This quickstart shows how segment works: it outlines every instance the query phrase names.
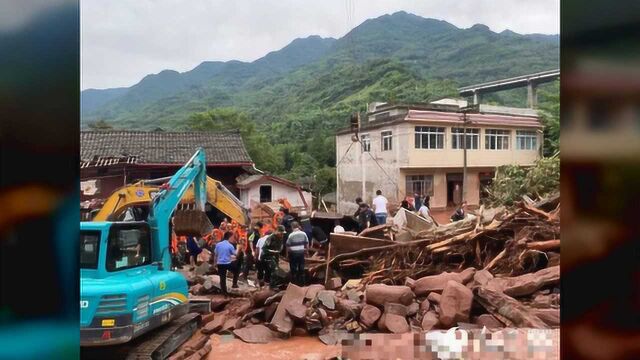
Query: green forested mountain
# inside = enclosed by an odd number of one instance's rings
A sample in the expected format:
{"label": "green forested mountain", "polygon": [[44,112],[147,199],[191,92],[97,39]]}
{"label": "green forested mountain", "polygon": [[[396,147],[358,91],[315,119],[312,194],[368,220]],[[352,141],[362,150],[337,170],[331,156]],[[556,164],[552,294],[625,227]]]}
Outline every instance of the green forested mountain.
{"label": "green forested mountain", "polygon": [[[108,126],[132,129],[190,129],[211,130],[240,127],[250,152],[258,167],[290,178],[298,178],[316,175],[316,186],[332,192],[335,158],[334,133],[336,128],[345,127],[349,112],[365,109],[367,102],[379,101],[400,102],[422,102],[455,95],[458,86],[550,69],[559,68],[559,39],[557,35],[522,35],[509,31],[495,33],[482,24],[464,30],[444,21],[424,18],[403,12],[365,21],[340,39],[325,39],[315,36],[295,40],[287,46],[253,62],[205,62],[189,72],[181,73],[169,70],[148,76],[129,89],[105,90],[87,90],[82,93],[82,122],[84,127],[99,121],[100,127]],[[525,104],[525,90],[519,89],[487,97],[486,101],[516,106]],[[550,93],[558,93],[557,84],[547,88]]]}

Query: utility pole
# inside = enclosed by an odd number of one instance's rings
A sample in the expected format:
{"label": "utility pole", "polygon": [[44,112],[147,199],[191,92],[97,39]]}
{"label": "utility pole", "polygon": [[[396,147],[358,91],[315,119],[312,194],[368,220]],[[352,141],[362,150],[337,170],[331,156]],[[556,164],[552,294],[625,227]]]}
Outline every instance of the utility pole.
{"label": "utility pole", "polygon": [[462,191],[462,201],[466,201],[467,191],[467,136],[467,128],[468,120],[467,113],[479,113],[479,104],[474,104],[474,105],[463,107],[458,111],[462,113],[463,127],[463,138],[462,142],[463,148],[463,168]]}

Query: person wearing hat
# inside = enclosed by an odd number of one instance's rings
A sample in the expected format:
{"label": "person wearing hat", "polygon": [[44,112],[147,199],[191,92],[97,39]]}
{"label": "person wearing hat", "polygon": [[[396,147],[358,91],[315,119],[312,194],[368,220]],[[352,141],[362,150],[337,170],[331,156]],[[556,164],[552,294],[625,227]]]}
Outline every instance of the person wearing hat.
{"label": "person wearing hat", "polygon": [[270,283],[270,287],[274,288],[271,278],[272,276],[278,268],[279,264],[279,256],[283,249],[283,241],[285,232],[285,228],[283,225],[279,225],[274,232],[266,239],[261,252],[263,261],[265,268],[265,281]]}

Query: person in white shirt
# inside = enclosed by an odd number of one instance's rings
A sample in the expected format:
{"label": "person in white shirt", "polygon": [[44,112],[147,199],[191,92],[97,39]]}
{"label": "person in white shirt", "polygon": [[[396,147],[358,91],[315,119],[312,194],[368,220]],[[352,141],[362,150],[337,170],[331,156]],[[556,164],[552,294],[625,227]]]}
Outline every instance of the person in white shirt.
{"label": "person in white shirt", "polygon": [[419,210],[418,209],[418,214],[422,217],[429,222],[433,222],[432,218],[430,214],[430,211],[426,203],[423,203]]}
{"label": "person in white shirt", "polygon": [[265,243],[267,238],[271,235],[271,231],[268,231],[265,235],[258,240],[255,247],[257,254],[257,261],[256,265],[257,271],[257,279],[261,287],[264,283],[263,278],[264,280],[265,265],[262,259],[262,249]]}
{"label": "person in white shirt", "polygon": [[387,198],[383,196],[381,190],[377,190],[376,193],[377,196],[373,199],[373,204],[376,218],[378,225],[386,224],[387,212],[387,206],[388,202]]}

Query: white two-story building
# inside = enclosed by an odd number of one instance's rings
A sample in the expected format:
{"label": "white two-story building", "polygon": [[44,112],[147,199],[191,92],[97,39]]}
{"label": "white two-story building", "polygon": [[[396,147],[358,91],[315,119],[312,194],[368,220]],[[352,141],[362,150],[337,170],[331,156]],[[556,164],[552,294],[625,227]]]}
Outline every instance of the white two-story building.
{"label": "white two-story building", "polygon": [[[391,202],[399,202],[407,196],[412,196],[416,193],[431,196],[431,208],[440,209],[455,205],[461,201],[464,157],[463,152],[463,119],[458,107],[465,106],[467,102],[449,99],[428,104],[418,105],[401,105],[373,104],[362,121],[357,138],[350,129],[339,130],[336,135],[337,181],[337,204],[339,213],[349,213],[355,210],[355,197],[361,197],[369,204],[379,188]],[[480,105],[480,113],[467,115],[467,160],[466,199],[469,205],[479,205],[482,194],[482,187],[492,180],[497,166],[508,164],[531,165],[540,157],[542,144],[542,126],[535,110]]]}

